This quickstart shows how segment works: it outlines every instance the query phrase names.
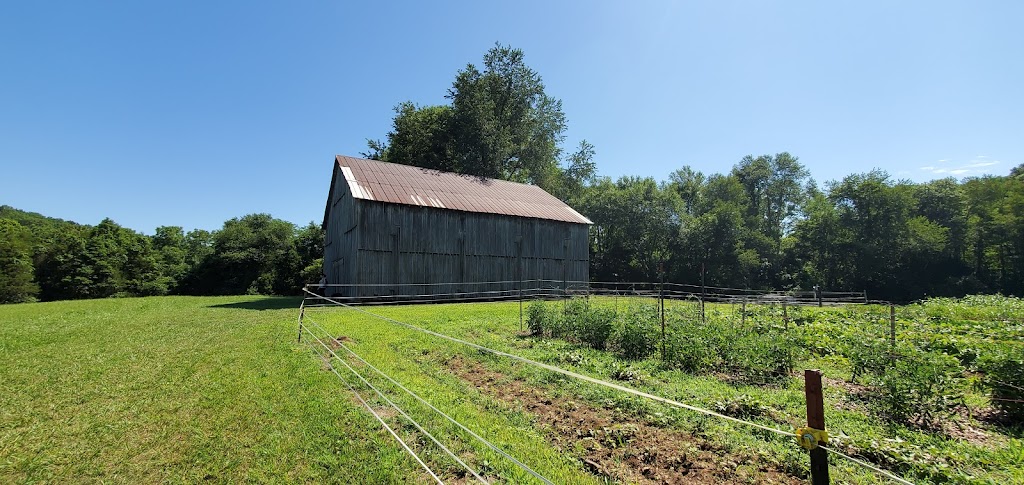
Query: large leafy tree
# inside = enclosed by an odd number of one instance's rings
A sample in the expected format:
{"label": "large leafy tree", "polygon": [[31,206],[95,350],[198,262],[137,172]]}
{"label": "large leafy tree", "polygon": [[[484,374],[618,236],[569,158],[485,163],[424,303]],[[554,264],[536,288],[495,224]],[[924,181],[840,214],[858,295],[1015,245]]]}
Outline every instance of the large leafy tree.
{"label": "large leafy tree", "polygon": [[391,162],[480,176],[535,184],[564,197],[578,196],[581,184],[594,178],[593,146],[583,141],[578,150],[564,160],[567,167],[562,169],[562,146],[566,122],[560,100],[547,94],[540,75],[526,64],[521,50],[498,44],[486,53],[480,66],[469,64],[458,73],[446,96],[450,101],[450,105],[418,106],[408,101],[395,107],[396,114],[386,142],[369,141],[366,156]]}
{"label": "large leafy tree", "polygon": [[40,288],[34,281],[34,270],[32,260],[32,234],[18,222],[10,219],[0,219],[0,303],[15,303],[35,300]]}
{"label": "large leafy tree", "polygon": [[809,174],[797,158],[786,151],[775,155],[746,156],[733,168],[732,173],[744,188],[747,203],[745,221],[748,230],[746,244],[753,252],[750,256],[759,260],[763,270],[759,280],[770,286],[779,286],[781,282],[778,277],[782,269],[783,251],[783,240],[793,227],[798,211],[806,199],[806,186]]}
{"label": "large leafy tree", "polygon": [[196,289],[203,293],[226,294],[284,294],[294,292],[296,288],[294,284],[298,271],[299,258],[294,244],[295,226],[288,222],[273,218],[268,214],[252,214],[237,218],[225,221],[223,228],[212,235],[212,251],[197,271],[200,283]]}
{"label": "large leafy tree", "polygon": [[678,210],[680,205],[678,196],[674,191],[650,178],[624,177],[613,183],[609,178],[601,178],[586,191],[580,202],[581,211],[590,214],[595,225],[591,228],[591,258],[594,269],[593,276],[596,280],[652,281],[658,278],[659,268],[671,260],[679,228]]}

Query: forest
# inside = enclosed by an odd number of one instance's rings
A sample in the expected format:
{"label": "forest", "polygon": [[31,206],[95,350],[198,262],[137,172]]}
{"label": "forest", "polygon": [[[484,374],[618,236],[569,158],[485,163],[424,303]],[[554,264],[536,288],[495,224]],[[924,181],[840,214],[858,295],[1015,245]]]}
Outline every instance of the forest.
{"label": "forest", "polygon": [[[725,287],[785,290],[817,286],[831,291],[866,291],[870,298],[904,302],[930,296],[953,296],[981,293],[1024,294],[1024,163],[999,176],[942,179],[921,183],[895,179],[878,169],[819,184],[793,153],[737,156],[722,173],[703,173],[683,164],[665,180],[637,176],[601,177],[594,162],[596,147],[583,140],[573,152],[563,149],[567,121],[559,100],[547,94],[540,75],[525,64],[523,51],[497,44],[486,53],[480,66],[469,64],[457,73],[442,105],[399,104],[385,140],[368,139],[366,158],[535,184],[563,200],[594,221],[589,238],[592,281],[667,281]],[[3,206],[0,210],[0,303],[169,294],[294,294],[303,283],[317,281],[322,263],[323,230],[315,221],[301,227],[265,214],[251,214],[226,221],[220,229],[184,231],[178,226],[159,226],[150,237],[106,219],[92,227]]]}

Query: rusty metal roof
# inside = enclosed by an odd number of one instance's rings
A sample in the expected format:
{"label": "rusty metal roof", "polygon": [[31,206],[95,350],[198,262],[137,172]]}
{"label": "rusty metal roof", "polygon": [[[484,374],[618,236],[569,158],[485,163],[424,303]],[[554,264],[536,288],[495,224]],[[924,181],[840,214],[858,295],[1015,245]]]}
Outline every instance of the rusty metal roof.
{"label": "rusty metal roof", "polygon": [[539,187],[526,184],[428,169],[418,167],[337,155],[336,164],[344,176],[354,198],[393,203],[463,211],[517,216],[584,224],[593,224],[590,220]]}

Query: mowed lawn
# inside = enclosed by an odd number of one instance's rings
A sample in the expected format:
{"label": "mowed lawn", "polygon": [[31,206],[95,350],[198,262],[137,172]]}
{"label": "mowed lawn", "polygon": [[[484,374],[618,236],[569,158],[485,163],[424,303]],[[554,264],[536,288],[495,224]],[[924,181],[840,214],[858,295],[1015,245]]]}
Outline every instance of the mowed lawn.
{"label": "mowed lawn", "polygon": [[110,482],[283,482],[404,483],[423,479],[421,471],[366,410],[358,407],[333,374],[326,372],[307,349],[295,343],[299,299],[252,297],[156,297],[59,302],[0,306],[0,483],[105,481]]}

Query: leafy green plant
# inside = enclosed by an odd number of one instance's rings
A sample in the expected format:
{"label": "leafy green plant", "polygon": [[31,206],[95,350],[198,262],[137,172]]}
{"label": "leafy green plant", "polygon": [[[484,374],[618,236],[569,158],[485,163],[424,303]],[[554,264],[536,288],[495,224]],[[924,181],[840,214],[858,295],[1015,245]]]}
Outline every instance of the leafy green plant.
{"label": "leafy green plant", "polygon": [[729,340],[726,353],[730,368],[747,379],[768,380],[784,377],[791,371],[794,365],[794,357],[795,339],[784,332],[775,331],[764,333],[749,333],[740,337]]}
{"label": "leafy green plant", "polygon": [[552,336],[558,332],[558,314],[543,301],[533,301],[527,308],[527,325],[532,335],[540,336]]}
{"label": "leafy green plant", "polygon": [[993,407],[1003,413],[1008,420],[1015,424],[1024,422],[1024,379],[1024,349],[1018,348],[993,358],[983,364],[984,376],[983,383],[989,390],[989,395]]}
{"label": "leafy green plant", "polygon": [[863,339],[850,342],[845,353],[851,364],[851,382],[856,382],[859,377],[870,375],[881,375],[891,364],[893,356],[888,342],[876,339]]}
{"label": "leafy green plant", "polygon": [[918,421],[922,426],[930,427],[936,424],[938,419],[948,417],[965,406],[963,393],[964,389],[963,369],[955,358],[942,353],[917,351],[907,353],[894,360],[893,365],[878,378],[876,406],[887,416],[894,421]]}
{"label": "leafy green plant", "polygon": [[714,410],[722,414],[744,419],[748,419],[770,414],[770,408],[761,401],[746,394],[742,394],[733,398],[715,402],[714,406]]}
{"label": "leafy green plant", "polygon": [[610,375],[613,379],[621,381],[642,383],[645,379],[643,373],[636,369],[627,365],[622,365],[618,363],[613,363]]}
{"label": "leafy green plant", "polygon": [[604,350],[607,342],[613,330],[616,317],[616,312],[610,309],[596,308],[588,307],[585,312],[575,321],[575,325],[572,330],[579,341],[593,348],[600,350]]}
{"label": "leafy green plant", "polygon": [[719,361],[721,356],[717,352],[717,347],[707,345],[707,341],[704,336],[690,333],[684,330],[674,329],[666,336],[666,365],[693,373],[703,372],[715,366]]}
{"label": "leafy green plant", "polygon": [[641,304],[630,308],[619,319],[608,340],[608,348],[621,357],[628,359],[642,359],[650,355],[655,351],[659,336],[658,329],[659,321],[658,308],[653,305],[647,305]]}

